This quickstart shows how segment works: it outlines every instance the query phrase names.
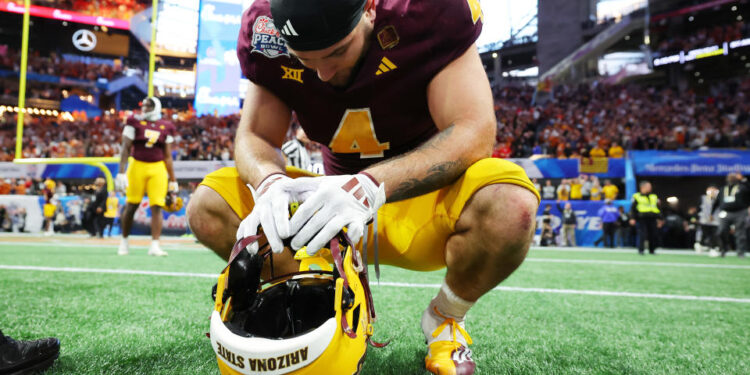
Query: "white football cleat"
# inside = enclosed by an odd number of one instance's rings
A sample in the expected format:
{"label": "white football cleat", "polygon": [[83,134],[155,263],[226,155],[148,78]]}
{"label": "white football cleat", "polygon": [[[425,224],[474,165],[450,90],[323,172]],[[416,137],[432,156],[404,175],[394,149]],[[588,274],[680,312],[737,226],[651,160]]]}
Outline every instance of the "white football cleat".
{"label": "white football cleat", "polygon": [[694,243],[694,248],[695,252],[700,254],[701,253],[704,251],[703,247],[699,242],[695,242],[697,243]]}
{"label": "white football cleat", "polygon": [[712,248],[709,253],[709,257],[715,258],[720,256],[720,252],[716,248]]}
{"label": "white football cleat", "polygon": [[148,254],[148,255],[153,256],[163,257],[164,256],[168,256],[168,253],[164,251],[161,249],[159,244],[154,242],[152,242],[149,249]]}
{"label": "white football cleat", "polygon": [[123,238],[122,237],[118,248],[117,256],[118,255],[122,256],[130,254],[129,253],[129,245],[127,239]]}

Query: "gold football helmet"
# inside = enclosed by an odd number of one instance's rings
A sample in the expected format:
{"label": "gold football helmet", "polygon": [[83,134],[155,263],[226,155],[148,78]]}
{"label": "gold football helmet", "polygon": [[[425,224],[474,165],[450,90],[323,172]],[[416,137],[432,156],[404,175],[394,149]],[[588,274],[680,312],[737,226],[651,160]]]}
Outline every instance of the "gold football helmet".
{"label": "gold football helmet", "polygon": [[[303,247],[294,257],[300,261],[299,272],[275,277],[273,273],[273,256],[268,245],[263,246],[256,255],[251,255],[244,249],[260,237],[254,236],[238,241],[234,247],[230,261],[219,277],[215,292],[215,304],[210,323],[210,337],[221,374],[355,374],[361,370],[373,330],[372,325],[375,315],[367,278],[366,268],[359,251],[352,246],[343,232],[330,242],[329,249],[323,249],[313,256],[308,256]],[[262,282],[260,276],[264,261],[270,257],[271,279]]]}
{"label": "gold football helmet", "polygon": [[164,210],[168,212],[176,212],[181,210],[184,204],[183,199],[173,192],[170,192],[166,194]]}

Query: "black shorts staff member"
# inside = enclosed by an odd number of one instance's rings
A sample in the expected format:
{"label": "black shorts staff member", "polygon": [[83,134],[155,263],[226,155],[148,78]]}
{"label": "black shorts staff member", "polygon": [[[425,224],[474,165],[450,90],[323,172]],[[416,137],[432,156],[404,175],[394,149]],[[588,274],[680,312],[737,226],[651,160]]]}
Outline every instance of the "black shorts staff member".
{"label": "black shorts staff member", "polygon": [[727,184],[720,190],[717,199],[714,201],[712,213],[719,207],[719,228],[721,252],[723,258],[731,246],[730,239],[730,229],[734,225],[734,234],[736,242],[736,247],[739,257],[744,257],[747,249],[747,227],[746,220],[748,216],[748,206],[750,206],[750,188],[746,179],[739,173],[731,173],[726,177]]}

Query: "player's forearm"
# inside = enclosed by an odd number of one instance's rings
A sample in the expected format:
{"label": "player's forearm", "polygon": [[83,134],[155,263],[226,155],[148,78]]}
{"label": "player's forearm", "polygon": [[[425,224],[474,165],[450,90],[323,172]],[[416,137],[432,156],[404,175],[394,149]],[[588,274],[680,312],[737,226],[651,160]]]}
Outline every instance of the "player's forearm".
{"label": "player's forearm", "polygon": [[403,155],[380,163],[365,170],[380,182],[385,183],[387,202],[393,202],[425,194],[448,185],[457,179],[474,163],[491,155],[492,145],[495,139],[494,132],[494,126],[472,126],[454,124],[441,131],[415,150]]}
{"label": "player's forearm", "polygon": [[246,132],[238,132],[236,139],[235,158],[236,167],[240,177],[246,184],[250,184],[255,188],[267,176],[274,173],[284,173],[285,169],[285,162],[281,150],[263,139],[248,131]]}
{"label": "player's forearm", "polygon": [[124,144],[122,148],[121,146],[120,161],[119,166],[118,173],[125,173],[128,161],[130,154],[130,147],[126,147]]}
{"label": "player's forearm", "polygon": [[176,178],[174,173],[173,162],[171,155],[165,158],[165,164],[167,169],[169,181],[176,181]]}

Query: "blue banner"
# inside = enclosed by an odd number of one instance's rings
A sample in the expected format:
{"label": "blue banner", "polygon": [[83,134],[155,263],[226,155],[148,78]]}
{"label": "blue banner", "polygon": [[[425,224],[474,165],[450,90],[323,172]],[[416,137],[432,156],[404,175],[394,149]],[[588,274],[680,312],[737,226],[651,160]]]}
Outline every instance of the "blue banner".
{"label": "blue banner", "polygon": [[197,57],[197,75],[195,103],[194,107],[198,116],[208,114],[225,115],[239,112],[240,97],[239,92],[239,84],[241,76],[241,71],[236,52],[236,48],[243,10],[242,2],[238,0],[201,0]]}
{"label": "blue banner", "polygon": [[[595,241],[601,237],[602,233],[602,224],[601,219],[598,215],[599,209],[605,205],[604,201],[577,201],[561,201],[560,206],[564,208],[565,203],[570,203],[577,219],[576,234],[576,246],[593,246]],[[556,244],[562,247],[565,243],[562,237],[562,216],[556,202],[552,200],[543,200],[540,205],[537,215],[537,228],[536,235],[540,235],[542,227],[542,217],[544,209],[547,205],[551,206],[552,219],[551,226],[555,233]],[[631,202],[627,200],[619,200],[612,203],[618,207],[624,207],[625,212],[629,212]]]}
{"label": "blue banner", "polygon": [[724,176],[733,172],[738,172],[744,174],[750,174],[750,151],[722,150],[714,149],[705,151],[630,151],[629,155],[633,163],[635,174],[639,176],[660,176],[669,177],[692,176]]}
{"label": "blue banner", "polygon": [[[61,179],[93,179],[99,177],[104,177],[102,171],[97,167],[81,164],[48,164],[50,165],[45,165],[41,176],[42,178]],[[113,177],[117,174],[119,165],[115,163],[107,163],[106,165]]]}
{"label": "blue banner", "polygon": [[574,178],[580,176],[580,163],[578,159],[536,159],[538,160],[514,158],[515,159],[507,159],[522,167],[530,178]]}
{"label": "blue banner", "polygon": [[625,159],[604,158],[596,159],[585,158],[583,159],[556,159],[552,158],[530,159],[521,159],[515,158],[507,160],[512,161],[522,167],[530,178],[553,178],[557,179],[566,178],[575,178],[583,174],[595,175],[600,178],[625,178]]}

